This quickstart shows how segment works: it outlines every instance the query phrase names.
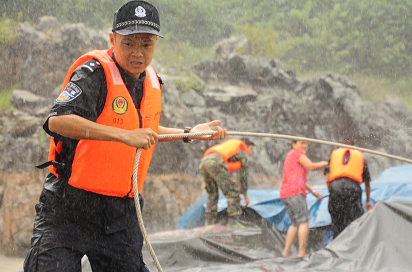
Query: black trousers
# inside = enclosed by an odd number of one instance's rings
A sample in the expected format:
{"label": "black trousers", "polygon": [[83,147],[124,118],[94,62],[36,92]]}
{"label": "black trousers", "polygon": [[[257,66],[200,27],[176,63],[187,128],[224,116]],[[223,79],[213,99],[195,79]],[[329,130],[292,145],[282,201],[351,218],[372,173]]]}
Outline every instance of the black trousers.
{"label": "black trousers", "polygon": [[[40,202],[35,206],[36,212],[30,251],[24,263],[24,272],[47,272],[51,271],[68,272],[81,272],[81,257],[87,255],[93,271],[100,272],[133,272],[148,271],[143,261],[142,254],[143,238],[138,223],[133,198],[120,198],[103,196],[84,191],[80,192],[79,189],[67,187],[63,197],[44,190],[40,197]],[[140,204],[143,208],[143,198],[139,195]]]}
{"label": "black trousers", "polygon": [[328,208],[332,220],[332,224],[333,238],[335,238],[353,221],[363,215],[364,211],[362,205],[362,190],[359,183],[349,178],[339,178],[334,180],[330,184],[330,192]]}

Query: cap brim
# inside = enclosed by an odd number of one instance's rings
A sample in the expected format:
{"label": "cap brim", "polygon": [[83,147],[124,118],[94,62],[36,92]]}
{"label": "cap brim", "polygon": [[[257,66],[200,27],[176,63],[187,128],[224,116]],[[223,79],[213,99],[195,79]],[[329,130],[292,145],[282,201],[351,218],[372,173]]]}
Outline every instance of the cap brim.
{"label": "cap brim", "polygon": [[129,26],[129,27],[113,31],[115,32],[122,35],[143,34],[141,33],[153,34],[158,36],[162,38],[164,38],[158,31],[153,28],[148,26],[134,25],[133,26]]}

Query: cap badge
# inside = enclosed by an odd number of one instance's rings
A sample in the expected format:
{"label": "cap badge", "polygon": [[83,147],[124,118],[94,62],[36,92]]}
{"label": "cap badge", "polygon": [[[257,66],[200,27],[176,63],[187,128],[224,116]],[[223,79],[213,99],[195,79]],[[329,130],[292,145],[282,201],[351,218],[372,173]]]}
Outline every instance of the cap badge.
{"label": "cap badge", "polygon": [[141,6],[138,6],[135,10],[135,16],[141,18],[146,17],[146,13],[145,9]]}

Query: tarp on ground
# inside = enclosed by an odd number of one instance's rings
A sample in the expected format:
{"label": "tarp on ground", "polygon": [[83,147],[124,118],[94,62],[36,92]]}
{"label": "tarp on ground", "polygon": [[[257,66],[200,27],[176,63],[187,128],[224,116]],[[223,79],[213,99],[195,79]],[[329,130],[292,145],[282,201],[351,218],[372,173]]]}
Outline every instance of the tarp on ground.
{"label": "tarp on ground", "polygon": [[[412,201],[386,201],[378,203],[372,211],[365,214],[350,225],[334,240],[324,248],[317,251],[304,258],[290,257],[286,258],[280,257],[280,251],[284,243],[284,237],[275,228],[271,232],[266,220],[258,220],[258,214],[250,209],[250,215],[256,224],[243,229],[231,230],[223,226],[204,227],[191,230],[179,230],[174,233],[160,233],[150,236],[151,242],[164,271],[204,272],[209,271],[219,272],[228,271],[263,271],[267,272],[288,271],[357,271],[383,272],[390,271],[411,271],[412,265],[411,251],[412,247]],[[157,271],[147,250],[145,249],[144,258],[151,271]]]}
{"label": "tarp on ground", "polygon": [[[279,192],[275,190],[250,191],[251,208],[245,209],[243,221],[246,227],[241,229],[230,229],[220,225],[192,228],[197,225],[203,225],[205,197],[194,205],[183,217],[179,225],[191,229],[150,234],[150,240],[164,271],[196,271],[200,272],[211,271],[217,272],[222,271],[304,271],[308,272],[321,271],[368,271],[372,272],[411,271],[412,231],[412,165],[389,168],[381,174],[372,184],[372,203],[378,203],[371,212],[366,213],[347,228],[334,240],[323,248],[324,229],[331,223],[327,207],[327,199],[318,202],[308,194],[308,203],[311,211],[310,232],[308,249],[309,257],[302,258],[292,257],[285,258],[281,257],[285,239],[285,232],[290,222],[279,200]],[[146,247],[144,245],[144,259],[151,271],[157,270]],[[225,200],[221,199],[219,204],[220,216],[223,221],[226,217]],[[297,240],[292,248],[292,255],[297,255]],[[319,190],[322,194],[327,195],[327,190]],[[85,266],[83,271],[91,271]]]}
{"label": "tarp on ground", "polygon": [[[386,169],[378,178],[371,183],[371,201],[373,205],[380,201],[388,200],[391,201],[405,201],[412,200],[412,165],[406,165]],[[266,219],[280,231],[286,231],[290,225],[290,219],[279,197],[279,190],[249,190],[248,195],[251,201],[249,207],[254,210],[262,217]],[[317,200],[312,194],[308,193],[307,198],[307,202],[311,217],[309,224],[310,228],[317,228],[331,225],[331,218],[328,209],[329,193],[326,188],[320,189],[316,188],[318,192],[326,196],[323,200]],[[199,227],[204,225],[204,215],[207,195],[205,195],[189,209],[182,217],[178,224],[178,229],[189,229]],[[218,212],[227,208],[227,200],[220,191],[218,207]],[[366,200],[366,194],[363,192],[362,200],[364,205]],[[362,188],[364,191],[364,184]]]}
{"label": "tarp on ground", "polygon": [[[285,242],[285,234],[277,230],[268,221],[264,219],[255,211],[251,209],[245,209],[241,221],[245,228],[231,229],[223,225],[214,225],[201,227],[188,230],[180,230],[156,233],[149,236],[152,245],[160,262],[167,269],[164,271],[177,271],[191,267],[201,267],[225,263],[236,264],[253,262],[260,260],[273,258],[273,256],[280,256]],[[321,229],[310,232],[308,252],[315,252],[321,248],[322,236],[323,234]],[[218,214],[223,221],[227,220],[226,209]],[[150,264],[151,262],[149,253],[145,251],[145,262]],[[293,254],[297,254],[297,242],[292,249]]]}

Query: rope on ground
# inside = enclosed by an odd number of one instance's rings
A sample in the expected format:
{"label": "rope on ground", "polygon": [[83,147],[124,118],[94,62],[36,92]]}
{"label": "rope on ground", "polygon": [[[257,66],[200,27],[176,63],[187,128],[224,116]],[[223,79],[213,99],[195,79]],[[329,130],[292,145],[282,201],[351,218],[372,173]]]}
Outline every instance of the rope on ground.
{"label": "rope on ground", "polygon": [[[242,136],[247,137],[265,137],[291,140],[312,142],[315,143],[333,146],[344,147],[358,150],[364,152],[376,155],[390,158],[409,163],[412,163],[412,160],[397,156],[392,155],[382,152],[372,150],[364,148],[327,141],[303,137],[299,137],[279,134],[259,133],[244,132],[228,131],[226,135]],[[159,272],[163,272],[161,266],[149,241],[143,222],[138,195],[139,194],[134,194],[135,205],[140,228],[142,232],[143,237],[151,255],[157,268]],[[200,133],[172,134],[167,134],[159,135],[159,139],[168,139],[175,138],[177,139],[187,137],[193,137],[209,135],[213,134],[215,132],[202,132]],[[142,149],[138,149],[136,155],[134,166],[133,175],[133,186],[134,192],[138,192],[137,179],[137,173],[140,156]]]}

